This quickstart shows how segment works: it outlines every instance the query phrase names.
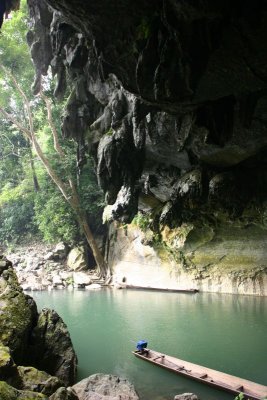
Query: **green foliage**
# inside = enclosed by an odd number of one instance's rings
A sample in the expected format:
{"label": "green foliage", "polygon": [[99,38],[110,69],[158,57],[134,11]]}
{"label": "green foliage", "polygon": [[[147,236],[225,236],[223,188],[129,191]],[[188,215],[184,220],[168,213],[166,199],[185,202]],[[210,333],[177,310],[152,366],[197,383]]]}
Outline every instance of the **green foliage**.
{"label": "green foliage", "polygon": [[108,136],[112,136],[113,134],[113,130],[111,127],[105,134]]}
{"label": "green foliage", "polygon": [[143,232],[147,231],[150,227],[151,225],[151,221],[148,215],[143,214],[139,213],[134,217],[134,218],[132,222],[134,224],[140,228]]}
{"label": "green foliage", "polygon": [[[34,71],[30,58],[26,40],[28,25],[26,7],[26,0],[22,0],[21,10],[13,14],[12,19],[5,22],[0,37],[0,105],[12,118],[3,119],[1,113],[0,127],[0,242],[9,242],[18,240],[25,234],[36,234],[37,227],[44,240],[49,242],[64,241],[71,244],[80,237],[80,232],[76,222],[76,216],[58,189],[47,175],[43,165],[38,159],[28,139],[24,137],[25,130],[29,129],[29,122],[25,107],[27,103],[12,79],[12,73],[27,98],[31,108],[33,117],[34,132],[45,157],[52,168],[68,188],[70,179],[77,185],[82,207],[88,214],[92,232],[100,231],[102,227],[101,217],[103,205],[103,196],[97,185],[90,159],[85,167],[81,176],[77,179],[76,157],[77,151],[77,144],[72,140],[63,140],[59,133],[63,108],[63,104],[55,104],[52,99],[52,114],[55,127],[57,129],[59,142],[65,156],[59,157],[54,148],[54,141],[47,115],[47,110],[44,100],[40,97],[33,97],[31,90],[34,75]],[[53,82],[47,77],[45,84],[46,96],[51,100],[53,91]],[[20,130],[17,126],[24,126],[24,134]],[[40,189],[37,193],[38,185]]]}
{"label": "green foliage", "polygon": [[150,34],[151,29],[150,24],[150,23],[147,19],[143,18],[141,22],[137,27],[136,30],[136,39],[139,40],[143,40],[148,38]]}
{"label": "green foliage", "polygon": [[19,241],[20,238],[25,236],[30,233],[37,233],[33,221],[33,199],[31,195],[24,197],[18,197],[13,199],[1,206],[0,211],[0,234],[1,242],[9,245],[10,242]]}
{"label": "green foliage", "polygon": [[236,396],[234,400],[244,400],[244,398],[245,398],[243,393],[242,392]]}
{"label": "green foliage", "polygon": [[42,191],[36,195],[34,210],[35,214],[35,222],[45,241],[52,243],[62,241],[71,244],[77,239],[78,231],[74,216],[72,211],[59,192],[50,190],[49,193]]}
{"label": "green foliage", "polygon": [[[26,0],[23,0],[19,11],[12,13],[12,19],[6,20],[2,27],[0,38],[0,63],[16,77],[19,78],[19,82],[28,97],[32,96],[31,91],[31,87],[34,77],[34,69],[31,61],[26,39],[26,34],[28,30],[27,10]],[[21,97],[15,89],[12,81],[6,72],[0,68],[0,88],[1,92],[0,99],[0,106],[4,108],[9,113],[15,116],[21,115],[20,120],[25,120],[25,117],[23,109],[23,101]]]}

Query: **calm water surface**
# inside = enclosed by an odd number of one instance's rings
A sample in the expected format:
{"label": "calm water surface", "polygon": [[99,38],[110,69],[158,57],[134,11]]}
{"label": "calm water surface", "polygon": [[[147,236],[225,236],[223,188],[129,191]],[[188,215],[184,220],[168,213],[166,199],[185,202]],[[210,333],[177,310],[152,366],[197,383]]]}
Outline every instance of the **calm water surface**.
{"label": "calm water surface", "polygon": [[33,293],[39,309],[46,307],[55,309],[63,318],[69,329],[79,361],[78,375],[80,379],[97,372],[110,373],[128,378],[135,386],[142,400],[165,400],[173,399],[174,395],[185,392],[193,392],[199,395],[202,400],[233,400],[233,396],[171,373],[134,357],[131,353],[135,346],[134,342],[140,339],[147,339],[149,348],[189,361],[267,385],[267,298],[211,294],[184,294],[142,291],[104,289],[96,291],[58,291]]}

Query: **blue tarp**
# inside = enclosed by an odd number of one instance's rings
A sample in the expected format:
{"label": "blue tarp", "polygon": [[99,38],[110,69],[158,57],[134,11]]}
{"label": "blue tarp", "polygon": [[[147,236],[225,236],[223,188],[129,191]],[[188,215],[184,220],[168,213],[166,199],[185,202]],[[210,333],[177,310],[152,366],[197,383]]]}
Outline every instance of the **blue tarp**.
{"label": "blue tarp", "polygon": [[137,342],[136,347],[138,350],[142,350],[147,347],[148,342],[145,340],[141,340]]}

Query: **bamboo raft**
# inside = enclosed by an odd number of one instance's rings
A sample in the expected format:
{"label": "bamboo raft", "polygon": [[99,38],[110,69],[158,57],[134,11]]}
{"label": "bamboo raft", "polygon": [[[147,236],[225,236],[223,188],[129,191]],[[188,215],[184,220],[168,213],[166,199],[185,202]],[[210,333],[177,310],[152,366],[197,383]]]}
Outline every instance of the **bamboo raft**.
{"label": "bamboo raft", "polygon": [[174,372],[178,374],[195,380],[196,381],[230,392],[236,395],[243,393],[245,397],[251,400],[261,400],[267,397],[267,386],[262,385],[257,383],[208,368],[179,359],[151,350],[146,349],[142,354],[138,351],[131,352],[137,357]]}

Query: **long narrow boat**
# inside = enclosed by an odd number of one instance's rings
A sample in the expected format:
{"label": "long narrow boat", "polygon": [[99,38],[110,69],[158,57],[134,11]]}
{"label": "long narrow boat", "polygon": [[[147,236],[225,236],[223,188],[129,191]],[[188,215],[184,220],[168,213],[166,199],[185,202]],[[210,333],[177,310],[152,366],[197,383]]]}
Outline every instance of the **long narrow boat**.
{"label": "long narrow boat", "polygon": [[197,289],[191,288],[193,289],[173,289],[163,288],[151,287],[147,287],[131,285],[125,285],[125,288],[128,289],[140,290],[149,291],[169,292],[174,293],[193,293],[191,294],[197,293],[200,291]]}
{"label": "long narrow boat", "polygon": [[232,393],[237,395],[243,393],[245,397],[251,400],[261,400],[267,397],[267,386],[262,385],[257,383],[208,368],[179,359],[151,350],[146,349],[142,354],[138,351],[133,351],[133,354],[137,357],[184,376],[206,384]]}

